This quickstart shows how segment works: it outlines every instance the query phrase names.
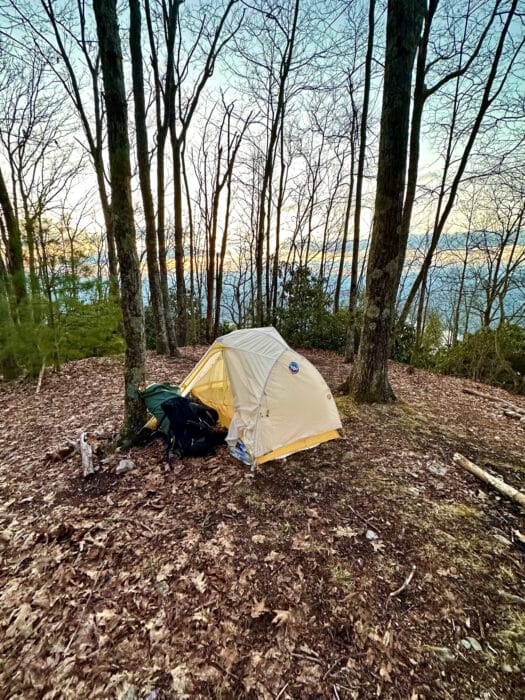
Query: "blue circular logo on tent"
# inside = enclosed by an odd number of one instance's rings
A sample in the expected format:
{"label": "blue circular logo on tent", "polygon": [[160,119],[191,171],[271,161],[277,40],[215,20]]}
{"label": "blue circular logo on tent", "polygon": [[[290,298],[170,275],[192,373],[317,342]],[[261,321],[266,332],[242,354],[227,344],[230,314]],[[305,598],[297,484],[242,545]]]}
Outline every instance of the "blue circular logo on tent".
{"label": "blue circular logo on tent", "polygon": [[293,361],[289,363],[289,368],[292,374],[297,374],[299,371],[299,366],[297,362]]}

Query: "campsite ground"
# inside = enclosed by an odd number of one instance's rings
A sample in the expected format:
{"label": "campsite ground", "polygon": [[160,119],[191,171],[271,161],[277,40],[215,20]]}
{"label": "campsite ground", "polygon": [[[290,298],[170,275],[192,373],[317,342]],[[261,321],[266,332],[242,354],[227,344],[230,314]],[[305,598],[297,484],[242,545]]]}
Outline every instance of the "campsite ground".
{"label": "campsite ground", "polygon": [[[337,400],[344,422],[344,438],[262,467],[253,477],[222,448],[213,458],[183,460],[172,473],[163,471],[164,449],[159,443],[131,450],[136,469],[119,476],[114,471],[122,455],[109,455],[93,478],[82,479],[79,454],[64,455],[83,429],[99,434],[98,445],[118,427],[122,409],[122,376],[119,358],[99,358],[69,363],[58,373],[46,373],[40,393],[25,382],[2,385],[0,452],[0,698],[9,698],[282,698],[478,698],[484,700],[525,697],[525,561],[512,532],[525,529],[519,508],[493,492],[451,462],[457,451],[523,490],[525,479],[525,424],[504,415],[501,405],[463,392],[473,387],[525,407],[525,397],[512,397],[500,390],[392,364],[391,377],[400,402],[392,406],[356,406],[343,396]],[[180,381],[205,349],[188,347],[179,361],[148,355],[148,381]],[[333,352],[306,352],[334,389],[348,370]],[[399,595],[390,596],[416,567],[412,579]]]}

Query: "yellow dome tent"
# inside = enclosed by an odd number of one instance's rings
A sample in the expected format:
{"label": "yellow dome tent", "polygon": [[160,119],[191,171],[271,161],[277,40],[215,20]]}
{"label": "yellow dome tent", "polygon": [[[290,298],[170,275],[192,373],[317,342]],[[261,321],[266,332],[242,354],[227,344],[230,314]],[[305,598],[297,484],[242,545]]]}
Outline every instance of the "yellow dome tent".
{"label": "yellow dome tent", "polygon": [[221,423],[229,429],[226,440],[234,454],[239,445],[246,450],[247,460],[253,465],[267,462],[339,437],[338,430],[342,427],[335,401],[324,379],[315,367],[304,357],[291,349],[273,327],[267,327],[234,331],[217,339],[182,383],[180,392],[183,396],[191,394],[207,405],[216,409]]}

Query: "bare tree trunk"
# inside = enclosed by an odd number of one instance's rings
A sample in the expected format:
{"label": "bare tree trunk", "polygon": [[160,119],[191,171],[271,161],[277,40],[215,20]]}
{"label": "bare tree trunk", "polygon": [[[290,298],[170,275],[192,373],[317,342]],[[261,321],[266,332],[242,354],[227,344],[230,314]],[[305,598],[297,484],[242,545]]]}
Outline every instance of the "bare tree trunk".
{"label": "bare tree trunk", "polygon": [[171,94],[174,87],[174,46],[179,8],[183,0],[168,0],[168,8],[163,0],[163,11],[165,16],[166,30],[166,37],[167,65],[164,86],[162,85],[160,76],[154,28],[152,23],[149,0],[145,0],[144,4],[151,55],[151,59],[155,88],[155,102],[157,133],[157,149],[156,153],[157,161],[156,177],[157,193],[157,235],[160,281],[162,301],[169,353],[171,356],[180,357],[180,352],[178,348],[172,311],[170,301],[167,265],[166,237],[165,228],[165,149],[169,125],[169,114],[173,100]]}
{"label": "bare tree trunk", "polygon": [[170,129],[172,136],[173,174],[174,178],[174,222],[175,244],[175,264],[176,286],[176,316],[177,342],[184,345],[186,341],[186,297],[184,271],[184,235],[182,213],[183,208],[182,175],[182,169],[181,150],[182,144],[181,140],[174,136],[174,129]]}
{"label": "bare tree trunk", "polygon": [[280,233],[282,210],[284,199],[287,175],[287,167],[284,160],[284,124],[281,125],[279,140],[280,144],[280,171],[276,210],[275,240],[273,266],[272,269],[271,292],[271,314],[272,322],[275,326],[277,320],[276,315],[278,292],[279,259],[280,249]]}
{"label": "bare tree trunk", "polygon": [[217,338],[219,330],[223,282],[224,264],[227,246],[230,214],[231,207],[232,185],[232,169],[227,177],[227,194],[225,216],[224,227],[217,267],[217,277],[215,303],[215,313],[213,331],[213,338]]}
{"label": "bare tree trunk", "polygon": [[392,324],[399,279],[398,271],[405,252],[401,246],[400,229],[406,168],[412,71],[425,5],[419,0],[389,0],[388,6],[385,68],[374,223],[368,267],[362,336],[358,355],[350,379],[350,392],[356,400],[368,402],[387,402],[396,399],[388,379],[387,365]]}
{"label": "bare tree trunk", "polygon": [[145,353],[142,305],[141,278],[137,253],[131,194],[131,178],[130,153],[127,126],[127,104],[122,63],[122,56],[117,17],[116,0],[93,0],[103,77],[108,127],[108,143],[113,223],[119,261],[121,288],[121,303],[125,344],[125,413],[121,436],[122,441],[129,444],[144,424],[146,416],[145,406],[137,391],[145,380]]}
{"label": "bare tree trunk", "polygon": [[[15,325],[12,310],[12,289],[11,280],[5,263],[0,250],[0,320],[2,324],[2,330],[8,337],[12,334],[16,334]],[[0,354],[0,367],[2,375],[8,380],[15,378],[21,373],[15,355],[12,351],[5,351]],[[7,237],[3,218],[0,213],[0,229],[2,240],[6,241]]]}
{"label": "bare tree trunk", "polygon": [[275,159],[276,144],[278,136],[278,130],[282,120],[282,116],[285,106],[285,90],[293,56],[300,0],[295,0],[294,13],[290,35],[288,39],[283,58],[279,71],[279,85],[277,103],[271,128],[267,151],[265,158],[262,186],[259,201],[259,214],[257,223],[255,259],[256,269],[256,325],[263,326],[265,316],[263,286],[263,265],[266,224],[266,205],[269,187],[273,172]]}
{"label": "bare tree trunk", "polygon": [[140,4],[139,0],[129,0],[130,16],[130,34],[129,38],[132,68],[136,137],[137,143],[137,157],[146,231],[145,237],[148,274],[152,311],[154,323],[157,352],[164,354],[167,350],[167,339],[164,318],[157,254],[157,240],[154,209],[151,188],[150,171],[144,90],[143,63],[141,44],[141,25]]}
{"label": "bare tree trunk", "polygon": [[219,145],[217,157],[217,166],[215,182],[212,200],[210,230],[208,240],[208,261],[206,273],[206,339],[209,344],[212,340],[213,332],[213,311],[215,275],[217,234],[219,202],[220,194],[222,188],[219,183],[220,173],[220,166],[222,149]]}
{"label": "bare tree trunk", "polygon": [[355,150],[355,121],[358,115],[354,112],[352,118],[350,134],[350,160],[349,187],[346,203],[343,224],[343,233],[341,245],[341,251],[334,295],[334,313],[337,313],[339,309],[341,291],[344,273],[344,267],[346,259],[346,250],[348,241],[349,225],[353,199],[354,190]]}
{"label": "bare tree trunk", "polygon": [[11,282],[14,294],[15,302],[15,323],[18,319],[22,305],[27,299],[27,292],[23,258],[21,237],[19,223],[12,205],[2,172],[0,171],[0,209],[2,210],[7,234],[7,269],[11,277]]}
{"label": "bare tree trunk", "polygon": [[349,303],[349,315],[345,358],[345,362],[353,362],[355,350],[356,324],[356,311],[359,282],[358,266],[359,262],[360,229],[362,201],[362,193],[366,153],[369,103],[375,28],[375,0],[370,0],[369,11],[367,52],[365,62],[365,76],[362,113],[359,140],[359,148],[354,216],[354,233],[353,240]]}
{"label": "bare tree trunk", "polygon": [[191,315],[191,332],[187,339],[190,344],[195,344],[199,341],[200,309],[200,302],[195,304],[195,280],[196,272],[195,239],[195,234],[192,211],[192,205],[185,158],[185,144],[181,152],[182,173],[188,213],[188,235],[189,259],[189,295],[191,307],[190,311]]}

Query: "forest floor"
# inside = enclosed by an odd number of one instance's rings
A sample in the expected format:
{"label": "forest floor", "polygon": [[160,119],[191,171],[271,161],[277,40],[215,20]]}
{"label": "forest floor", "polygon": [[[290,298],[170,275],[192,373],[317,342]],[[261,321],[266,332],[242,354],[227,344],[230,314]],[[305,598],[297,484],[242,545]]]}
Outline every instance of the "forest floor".
{"label": "forest floor", "polygon": [[[57,374],[47,370],[39,394],[30,382],[0,383],[0,698],[111,698],[159,700],[163,698],[304,698],[494,699],[525,698],[525,561],[515,531],[525,531],[522,511],[452,463],[457,451],[519,488],[525,489],[525,424],[503,414],[502,405],[463,392],[469,386],[525,407],[525,399],[495,388],[391,364],[391,379],[400,402],[390,405],[357,406],[343,396],[337,399],[344,426],[344,438],[260,467],[253,476],[221,446],[215,457],[179,461],[171,472],[164,469],[165,448],[160,442],[130,450],[136,468],[118,476],[115,471],[122,454],[105,457],[96,476],[82,478],[79,453],[63,456],[82,430],[107,436],[118,430],[123,408],[122,358],[95,358],[65,364]],[[180,382],[206,348],[186,348],[179,360],[148,354],[148,381]],[[334,390],[349,371],[335,352],[306,352]],[[391,595],[414,570],[412,579],[399,595]]]}

